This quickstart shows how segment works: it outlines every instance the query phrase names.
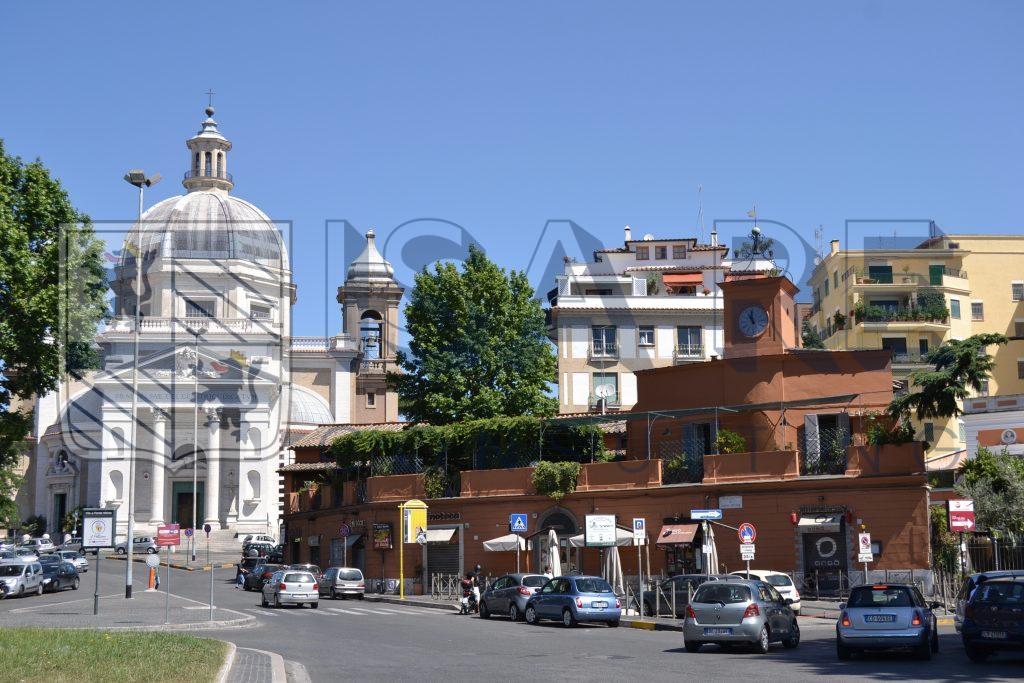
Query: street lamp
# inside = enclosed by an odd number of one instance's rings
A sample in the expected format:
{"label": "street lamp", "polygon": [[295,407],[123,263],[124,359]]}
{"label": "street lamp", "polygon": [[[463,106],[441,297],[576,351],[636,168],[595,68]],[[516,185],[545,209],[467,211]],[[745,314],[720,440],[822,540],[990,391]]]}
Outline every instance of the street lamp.
{"label": "street lamp", "polygon": [[193,369],[194,383],[194,409],[193,432],[193,468],[192,511],[192,533],[190,537],[191,555],[191,563],[196,561],[196,552],[195,545],[196,541],[197,493],[198,449],[198,421],[199,405],[198,378],[199,358],[198,349],[199,337],[207,332],[207,327],[194,328],[187,326],[186,331],[194,337],[194,365]]}
{"label": "street lamp", "polygon": [[[135,503],[134,492],[135,464],[137,453],[138,421],[137,411],[138,401],[139,346],[141,313],[142,279],[142,222],[144,195],[144,188],[154,186],[161,178],[160,173],[147,177],[143,170],[133,169],[124,175],[124,181],[138,188],[138,219],[137,228],[138,242],[135,246],[134,256],[136,265],[135,290],[135,311],[134,316],[132,389],[131,412],[131,448],[129,464],[128,503],[128,524],[126,548],[127,553],[125,598],[129,599],[133,597],[132,592],[133,572],[134,509]],[[126,246],[130,253],[132,246],[129,242]]]}

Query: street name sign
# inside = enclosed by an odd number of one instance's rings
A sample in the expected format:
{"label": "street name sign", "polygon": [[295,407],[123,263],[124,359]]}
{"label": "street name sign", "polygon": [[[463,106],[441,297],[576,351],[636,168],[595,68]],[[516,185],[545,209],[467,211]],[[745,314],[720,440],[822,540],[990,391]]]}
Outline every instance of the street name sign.
{"label": "street name sign", "polygon": [[694,520],[720,520],[724,517],[721,509],[694,509],[690,511],[690,518]]}

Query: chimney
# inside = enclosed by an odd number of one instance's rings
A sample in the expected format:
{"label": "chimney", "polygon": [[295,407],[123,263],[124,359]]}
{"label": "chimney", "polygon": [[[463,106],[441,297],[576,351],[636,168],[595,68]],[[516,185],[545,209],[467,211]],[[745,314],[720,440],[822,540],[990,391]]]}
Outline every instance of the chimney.
{"label": "chimney", "polygon": [[830,255],[834,255],[838,253],[839,249],[840,242],[837,238],[830,241]]}
{"label": "chimney", "polygon": [[624,238],[625,242],[627,242],[631,241],[631,230],[630,226],[626,225],[624,229]]}

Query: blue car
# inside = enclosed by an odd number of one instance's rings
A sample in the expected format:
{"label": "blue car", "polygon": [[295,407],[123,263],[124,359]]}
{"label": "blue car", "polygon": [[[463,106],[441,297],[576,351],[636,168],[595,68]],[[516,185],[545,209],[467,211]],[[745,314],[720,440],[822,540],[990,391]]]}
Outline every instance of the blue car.
{"label": "blue car", "polygon": [[605,622],[611,627],[619,627],[621,615],[621,603],[606,580],[595,576],[559,576],[551,579],[527,601],[524,612],[526,623],[537,624],[543,620],[560,620],[565,627],[572,627],[581,622]]}

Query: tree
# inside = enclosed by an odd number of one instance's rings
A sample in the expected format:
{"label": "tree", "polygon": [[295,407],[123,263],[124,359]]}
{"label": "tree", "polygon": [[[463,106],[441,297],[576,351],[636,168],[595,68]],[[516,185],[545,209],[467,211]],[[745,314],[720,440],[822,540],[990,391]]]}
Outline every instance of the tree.
{"label": "tree", "polygon": [[825,346],[821,337],[810,325],[809,320],[804,320],[802,326],[802,344],[804,348],[813,349],[824,349]]}
{"label": "tree", "polygon": [[990,378],[995,362],[994,357],[985,351],[988,346],[1004,344],[1009,340],[1005,335],[993,333],[981,333],[962,340],[952,340],[945,342],[926,356],[926,361],[934,365],[934,369],[913,371],[909,376],[908,390],[893,399],[887,410],[895,419],[906,420],[913,414],[919,419],[930,418],[947,418],[961,414],[960,402],[969,396],[970,390],[981,391],[984,382]]}
{"label": "tree", "polygon": [[992,453],[989,449],[981,447],[975,457],[961,465],[959,481],[956,487],[959,494],[975,502],[976,522],[979,528],[1004,530],[1014,534],[1024,533],[1024,460],[1003,450],[1000,454]]}
{"label": "tree", "polygon": [[411,420],[440,424],[501,416],[552,415],[557,407],[556,399],[548,395],[549,384],[556,379],[556,358],[546,335],[544,314],[524,273],[517,271],[506,272],[489,260],[481,249],[472,245],[461,270],[451,263],[436,263],[432,273],[426,269],[416,275],[410,303],[405,310],[407,329],[410,335],[409,354],[400,351],[396,359],[404,374],[393,374],[389,379],[398,391],[401,411]]}
{"label": "tree", "polygon": [[21,483],[14,471],[31,424],[31,412],[18,409],[18,404],[55,389],[61,377],[96,366],[98,358],[92,346],[97,324],[107,315],[106,278],[101,257],[103,244],[96,237],[88,218],[74,209],[65,190],[39,161],[28,163],[7,154],[0,139],[0,267],[0,465],[0,521],[14,523],[18,512],[12,496]]}

